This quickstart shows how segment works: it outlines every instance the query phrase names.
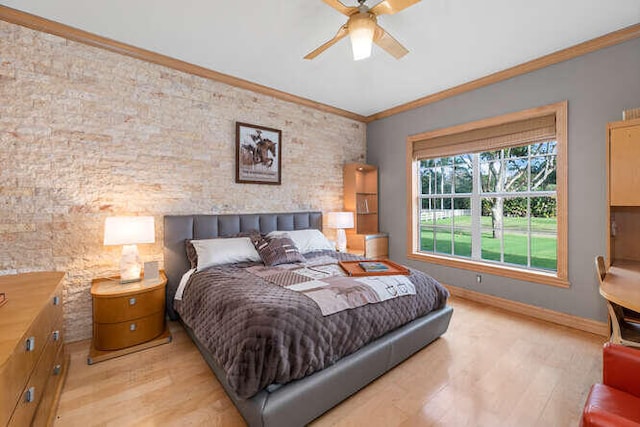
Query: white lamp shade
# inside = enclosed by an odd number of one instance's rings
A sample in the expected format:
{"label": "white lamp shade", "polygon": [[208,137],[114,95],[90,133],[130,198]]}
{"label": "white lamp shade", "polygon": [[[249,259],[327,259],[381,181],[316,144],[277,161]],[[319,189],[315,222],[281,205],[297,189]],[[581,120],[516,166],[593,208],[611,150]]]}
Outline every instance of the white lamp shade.
{"label": "white lamp shade", "polygon": [[349,21],[349,33],[351,41],[354,61],[367,58],[371,55],[373,39],[376,26],[376,24],[374,20],[370,18],[369,14],[356,14],[351,17]]}
{"label": "white lamp shade", "polygon": [[154,217],[148,216],[119,216],[117,217],[107,217],[105,221],[104,241],[104,245],[127,245],[134,244],[155,243]]}
{"label": "white lamp shade", "polygon": [[328,227],[336,229],[345,229],[354,227],[354,216],[352,212],[330,212],[328,215]]}

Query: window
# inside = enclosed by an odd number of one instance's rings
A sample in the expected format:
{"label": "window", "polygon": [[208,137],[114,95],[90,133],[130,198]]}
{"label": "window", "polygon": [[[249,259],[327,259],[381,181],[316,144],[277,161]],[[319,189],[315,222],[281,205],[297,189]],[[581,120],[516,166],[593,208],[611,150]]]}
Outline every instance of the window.
{"label": "window", "polygon": [[566,250],[567,227],[566,222],[566,102],[414,136],[408,138],[408,178],[410,182],[409,257],[447,265],[559,286],[568,286]]}

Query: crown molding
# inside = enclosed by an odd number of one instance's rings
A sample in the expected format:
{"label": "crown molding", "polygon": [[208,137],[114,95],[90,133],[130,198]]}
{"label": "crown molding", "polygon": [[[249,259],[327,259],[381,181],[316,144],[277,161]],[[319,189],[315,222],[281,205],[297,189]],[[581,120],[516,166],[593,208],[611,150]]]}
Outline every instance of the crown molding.
{"label": "crown molding", "polygon": [[635,39],[640,37],[640,24],[636,24],[558,51],[489,75],[415,100],[374,114],[366,117],[367,123],[407,111],[436,102],[521,75],[552,65],[562,62],[611,46]]}
{"label": "crown molding", "polygon": [[101,36],[25,12],[0,5],[0,20],[23,26],[35,30],[59,36],[64,38],[184,72],[300,105],[361,122],[368,123],[439,101],[565,61],[611,46],[635,39],[640,37],[640,24],[636,24],[578,44],[466,83],[366,116],[321,103],[203,67]]}
{"label": "crown molding", "polygon": [[100,48],[120,54],[170,68],[179,71],[227,84],[236,87],[290,102],[364,123],[367,117],[352,112],[317,102],[282,91],[239,78],[144,49],[120,42],[44,18],[5,6],[0,5],[0,20],[8,22],[84,44]]}

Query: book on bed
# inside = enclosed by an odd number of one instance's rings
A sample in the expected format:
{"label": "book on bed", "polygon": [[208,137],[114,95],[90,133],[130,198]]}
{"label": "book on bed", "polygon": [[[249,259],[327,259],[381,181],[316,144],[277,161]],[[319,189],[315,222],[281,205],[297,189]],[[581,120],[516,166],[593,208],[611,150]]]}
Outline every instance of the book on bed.
{"label": "book on bed", "polygon": [[375,272],[388,271],[389,267],[383,263],[375,261],[363,261],[359,263],[359,265],[364,271],[369,272]]}

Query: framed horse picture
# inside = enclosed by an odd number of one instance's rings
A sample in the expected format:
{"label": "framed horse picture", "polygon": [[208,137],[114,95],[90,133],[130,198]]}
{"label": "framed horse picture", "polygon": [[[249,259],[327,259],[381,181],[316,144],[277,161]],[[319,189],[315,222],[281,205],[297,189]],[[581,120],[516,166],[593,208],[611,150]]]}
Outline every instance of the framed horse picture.
{"label": "framed horse picture", "polygon": [[282,160],[281,155],[281,131],[276,129],[244,123],[236,122],[236,183],[246,183],[280,185]]}

